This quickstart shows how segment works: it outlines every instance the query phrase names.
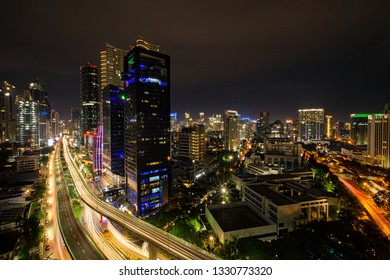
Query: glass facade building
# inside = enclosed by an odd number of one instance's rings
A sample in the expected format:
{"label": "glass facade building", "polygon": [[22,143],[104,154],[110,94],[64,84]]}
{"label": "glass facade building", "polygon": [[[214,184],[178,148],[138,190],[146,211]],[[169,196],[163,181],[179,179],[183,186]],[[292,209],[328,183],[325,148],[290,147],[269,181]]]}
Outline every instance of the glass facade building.
{"label": "glass facade building", "polygon": [[39,80],[35,80],[30,84],[29,89],[33,100],[38,102],[39,106],[39,125],[38,129],[39,143],[42,147],[43,146],[47,145],[48,138],[51,138],[50,128],[51,124],[51,107],[49,101],[48,103],[48,98],[46,89],[43,83],[42,84]]}
{"label": "glass facade building", "polygon": [[368,141],[368,116],[371,115],[375,115],[379,117],[381,115],[379,114],[363,114],[359,113],[361,114],[352,114],[350,115],[351,121],[351,138],[353,141],[355,145],[367,145]]}
{"label": "glass facade building", "polygon": [[126,197],[133,207],[133,214],[143,217],[159,209],[159,207],[168,201],[168,194],[171,183],[170,140],[170,56],[154,51],[145,49],[140,46],[136,46],[125,57],[123,78],[125,95],[125,162]]}
{"label": "glass facade building", "polygon": [[81,136],[82,144],[84,143],[83,136],[86,132],[91,131],[97,127],[99,123],[100,115],[100,92],[99,87],[98,68],[95,66],[88,63],[80,67],[80,87],[81,105],[82,103],[81,112]]}
{"label": "glass facade building", "polygon": [[39,103],[31,99],[30,93],[28,90],[24,92],[24,96],[16,96],[16,107],[17,111],[16,118],[17,132],[16,139],[22,147],[35,147],[39,146],[38,139],[38,132],[39,110]]}
{"label": "glass facade building", "polygon": [[103,115],[104,135],[103,140],[104,162],[105,167],[110,170],[113,174],[117,175],[124,176],[124,112],[125,96],[123,91],[117,87],[112,85],[108,85],[103,90]]}

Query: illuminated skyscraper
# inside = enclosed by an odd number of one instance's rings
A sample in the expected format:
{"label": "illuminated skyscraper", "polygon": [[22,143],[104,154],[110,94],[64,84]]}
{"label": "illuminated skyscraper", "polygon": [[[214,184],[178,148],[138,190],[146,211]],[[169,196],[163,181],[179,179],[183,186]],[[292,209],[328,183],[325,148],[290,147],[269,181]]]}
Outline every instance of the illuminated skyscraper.
{"label": "illuminated skyscraper", "polygon": [[324,109],[301,109],[298,111],[299,119],[299,131],[298,140],[321,139],[324,135]]}
{"label": "illuminated skyscraper", "polygon": [[16,98],[16,111],[17,109],[16,118],[16,122],[17,130],[16,141],[23,147],[39,147],[38,129],[39,117],[39,103],[31,98],[31,94],[29,90],[25,90],[23,95],[18,95]]}
{"label": "illuminated skyscraper", "polygon": [[84,143],[83,136],[87,131],[91,131],[98,126],[100,118],[100,92],[99,87],[98,68],[95,66],[88,63],[80,67],[80,83],[81,109],[81,140],[83,145]]}
{"label": "illuminated skyscraper", "polygon": [[100,84],[102,90],[107,86],[111,84],[121,89],[123,89],[122,77],[123,65],[124,58],[128,50],[120,49],[110,44],[106,43],[105,49],[100,52],[100,69],[101,73]]}
{"label": "illuminated skyscraper", "polygon": [[368,156],[368,161],[374,165],[378,165],[383,168],[390,168],[390,114],[374,114],[368,116],[368,142],[367,146]]}
{"label": "illuminated skyscraper", "polygon": [[332,138],[333,134],[333,129],[332,116],[330,115],[326,115],[326,138],[328,138],[328,139]]}
{"label": "illuminated skyscraper", "polygon": [[39,145],[43,146],[47,145],[47,140],[51,137],[50,133],[51,117],[51,107],[49,101],[48,103],[48,98],[46,89],[43,83],[36,79],[29,85],[29,89],[33,100],[38,102],[39,106],[39,129],[38,133],[39,139]]}
{"label": "illuminated skyscraper", "polygon": [[124,73],[123,77],[126,102],[125,103],[125,167],[126,195],[127,199],[134,207],[134,213],[140,216],[144,216],[159,209],[160,206],[168,201],[168,192],[171,185],[170,140],[169,132],[170,128],[170,56],[161,53],[136,46],[125,57]]}
{"label": "illuminated skyscraper", "polygon": [[183,128],[179,135],[178,154],[179,156],[189,158],[189,159],[198,161],[203,159],[205,155],[205,126],[201,124],[195,124],[191,127],[187,128]]}
{"label": "illuminated skyscraper", "polygon": [[367,145],[368,141],[368,124],[369,120],[368,119],[369,115],[377,115],[379,119],[381,114],[363,114],[359,113],[361,114],[352,114],[350,115],[351,121],[351,138],[353,141],[355,145]]}
{"label": "illuminated skyscraper", "polygon": [[15,90],[15,87],[6,81],[4,81],[2,86],[0,89],[0,143],[7,141],[9,141],[14,140],[12,136],[12,135],[16,132],[12,131],[11,119],[12,121],[12,98],[11,93],[14,88]]}
{"label": "illuminated skyscraper", "polygon": [[239,122],[240,124],[239,116],[237,111],[229,110],[225,110],[224,117],[224,141],[225,149],[235,151],[239,149],[240,139],[240,133]]}

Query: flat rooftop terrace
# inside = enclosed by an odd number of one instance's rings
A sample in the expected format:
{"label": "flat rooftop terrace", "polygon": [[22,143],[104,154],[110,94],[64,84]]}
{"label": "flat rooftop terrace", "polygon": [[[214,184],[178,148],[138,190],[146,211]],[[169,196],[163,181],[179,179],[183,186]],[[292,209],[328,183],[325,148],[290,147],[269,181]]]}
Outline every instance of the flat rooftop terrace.
{"label": "flat rooftop terrace", "polygon": [[240,204],[231,203],[217,208],[216,207],[212,207],[208,209],[223,231],[226,232],[258,227],[265,226],[270,224],[259,216],[254,213],[251,209],[244,204],[240,203]]}

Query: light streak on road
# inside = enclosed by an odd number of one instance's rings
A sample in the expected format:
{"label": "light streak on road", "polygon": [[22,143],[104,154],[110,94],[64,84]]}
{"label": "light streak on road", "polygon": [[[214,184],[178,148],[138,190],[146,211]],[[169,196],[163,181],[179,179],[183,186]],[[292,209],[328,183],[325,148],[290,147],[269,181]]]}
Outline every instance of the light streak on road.
{"label": "light streak on road", "polygon": [[214,255],[209,253],[189,243],[147,223],[135,217],[123,212],[100,200],[88,186],[85,180],[79,173],[76,168],[76,165],[69,155],[68,147],[65,138],[63,144],[65,159],[74,182],[81,199],[88,205],[98,212],[140,236],[147,241],[165,250],[180,259],[187,260],[198,260],[219,259]]}
{"label": "light streak on road", "polygon": [[89,206],[85,205],[82,219],[82,223],[84,227],[87,231],[89,235],[97,245],[99,248],[109,260],[125,260],[126,258],[115,249],[110,244],[105,238],[101,230],[101,226],[97,214]]}
{"label": "light streak on road", "polygon": [[345,179],[339,176],[339,180],[346,186],[359,201],[369,213],[376,223],[386,236],[390,237],[390,224],[386,218],[381,214],[378,207],[374,204],[370,202],[371,198],[368,196],[364,194],[355,186],[351,183],[349,182]]}
{"label": "light streak on road", "polygon": [[48,215],[52,216],[52,223],[46,226],[45,231],[45,238],[47,238],[48,243],[50,246],[50,250],[53,254],[53,259],[64,260],[70,260],[72,259],[66,247],[59,228],[57,216],[57,200],[56,191],[55,176],[53,171],[54,167],[54,154],[51,154],[49,158],[49,176],[47,177],[49,189],[48,192],[48,200],[52,203],[45,208]]}

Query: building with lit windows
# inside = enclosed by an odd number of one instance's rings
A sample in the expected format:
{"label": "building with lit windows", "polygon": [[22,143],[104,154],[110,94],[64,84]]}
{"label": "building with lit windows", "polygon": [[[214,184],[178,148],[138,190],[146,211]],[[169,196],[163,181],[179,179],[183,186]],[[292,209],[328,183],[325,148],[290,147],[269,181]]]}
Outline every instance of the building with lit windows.
{"label": "building with lit windows", "polygon": [[259,140],[262,141],[267,133],[269,133],[270,114],[268,111],[267,111],[260,112],[259,117],[259,118],[257,121],[257,135]]}
{"label": "building with lit windows", "polygon": [[22,147],[33,147],[31,148],[39,147],[38,127],[39,121],[39,102],[32,100],[30,90],[25,90],[23,95],[18,95],[16,98],[16,123],[17,131],[16,140],[20,145]]}
{"label": "building with lit windows", "polygon": [[51,127],[52,137],[55,137],[60,135],[60,127],[59,112],[55,111],[56,110],[51,110]]}
{"label": "building with lit windows", "polygon": [[368,162],[374,165],[377,165],[383,168],[390,168],[390,114],[374,114],[368,116],[368,129],[367,158]]}
{"label": "building with lit windows", "polygon": [[312,140],[310,139],[318,140],[323,138],[324,134],[324,123],[325,125],[324,116],[324,109],[298,109],[299,121],[299,132],[298,139],[299,141],[306,140]]}
{"label": "building with lit windows", "polygon": [[14,140],[12,136],[15,132],[12,129],[11,120],[12,122],[12,99],[11,92],[16,88],[5,80],[0,88],[0,144],[7,141],[14,142],[11,140]]}
{"label": "building with lit windows", "polygon": [[123,49],[118,48],[110,44],[106,43],[105,49],[100,52],[100,88],[103,90],[106,86],[111,85],[115,86],[121,89],[123,89],[122,77],[123,65],[124,58],[128,51]]}
{"label": "building with lit windows", "polygon": [[230,150],[235,151],[239,149],[240,141],[240,119],[237,111],[231,110],[225,110],[225,112],[223,116],[224,118],[223,123],[224,121],[224,145],[226,150]]}
{"label": "building with lit windows", "polygon": [[46,146],[49,138],[51,138],[51,133],[50,129],[51,123],[51,107],[48,98],[46,89],[43,83],[36,79],[29,85],[29,89],[33,100],[38,102],[39,106],[39,124],[38,128],[39,144],[41,146]]}
{"label": "building with lit windows", "polygon": [[81,143],[84,144],[84,134],[89,131],[93,131],[98,126],[100,119],[100,94],[99,85],[98,68],[90,63],[88,63],[80,67],[80,85],[81,107]]}
{"label": "building with lit windows", "polygon": [[132,209],[133,213],[139,216],[145,216],[159,210],[160,206],[168,201],[168,194],[171,184],[170,135],[170,56],[140,46],[136,46],[126,55],[123,75],[125,98],[125,150],[125,168],[126,198],[134,208]]}
{"label": "building with lit windows", "polygon": [[205,156],[205,126],[201,124],[195,124],[191,127],[187,128],[183,128],[179,135],[178,146],[178,156],[187,158],[198,161],[203,159]]}
{"label": "building with lit windows", "polygon": [[330,115],[326,115],[326,138],[328,139],[332,138],[333,134],[333,125],[332,118],[334,118]]}
{"label": "building with lit windows", "polygon": [[381,114],[365,114],[359,113],[361,114],[352,114],[350,115],[351,121],[351,140],[352,138],[354,144],[357,145],[367,145],[368,141],[368,116],[371,115],[376,115],[379,119]]}
{"label": "building with lit windows", "polygon": [[124,176],[124,112],[125,96],[123,91],[119,88],[113,85],[108,85],[103,90],[103,123],[104,129],[103,138],[104,166],[114,174],[117,175]]}
{"label": "building with lit windows", "polygon": [[301,154],[302,150],[302,146],[301,143],[295,143],[290,140],[286,135],[280,135],[274,134],[278,137],[274,137],[270,134],[264,138],[264,149],[265,159],[264,157],[265,165],[274,169],[293,170],[301,167],[302,163],[302,158]]}

